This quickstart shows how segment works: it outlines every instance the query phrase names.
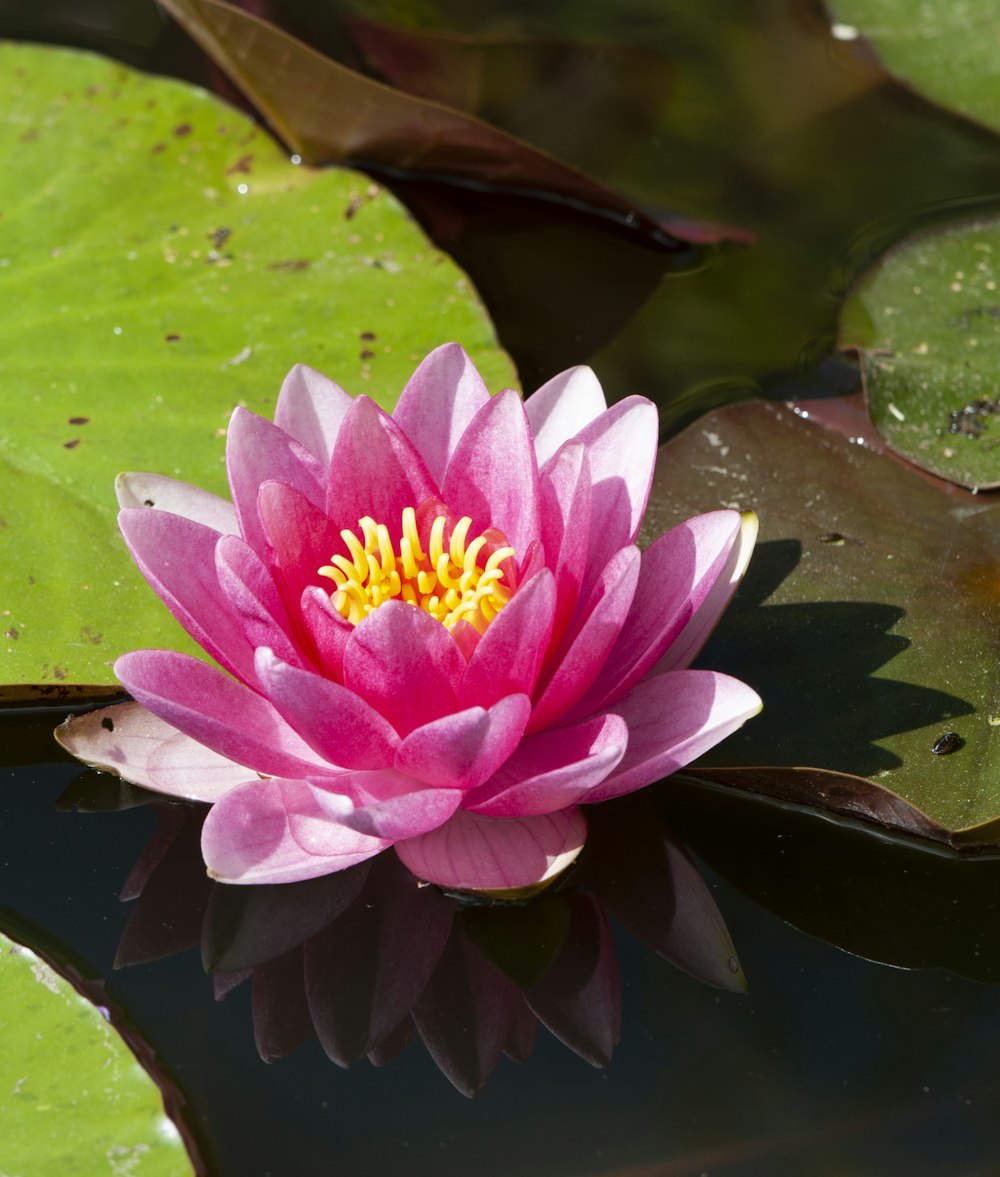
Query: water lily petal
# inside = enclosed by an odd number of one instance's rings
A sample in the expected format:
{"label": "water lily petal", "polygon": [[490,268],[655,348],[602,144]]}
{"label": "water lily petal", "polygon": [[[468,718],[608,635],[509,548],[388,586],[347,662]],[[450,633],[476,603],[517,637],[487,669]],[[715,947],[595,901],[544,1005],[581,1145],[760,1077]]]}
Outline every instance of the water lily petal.
{"label": "water lily petal", "polygon": [[531,710],[530,700],[523,694],[514,694],[501,699],[489,709],[475,707],[449,715],[415,729],[400,744],[396,752],[395,764],[398,769],[430,785],[463,790],[474,788],[493,774],[516,749],[526,726]]}
{"label": "water lily petal", "polygon": [[629,739],[628,725],[618,715],[606,714],[576,725],[543,732],[526,738],[492,778],[466,796],[462,807],[487,817],[506,818],[551,813],[590,798],[589,793],[612,772],[624,756]]}
{"label": "water lily petal", "polygon": [[333,381],[305,364],[296,364],[287,375],[280,390],[275,410],[274,422],[315,456],[324,470],[328,470],[339,429],[353,398]]}
{"label": "water lily petal", "polygon": [[251,777],[249,769],[213,751],[182,733],[138,703],[129,702],[71,717],[55,730],[56,740],[72,755],[101,771],[113,773],[130,782],[169,795],[211,803]]}
{"label": "water lily petal", "polygon": [[425,611],[399,601],[387,601],[362,620],[348,640],[344,654],[344,685],[357,693],[380,712],[403,737],[414,729],[457,710],[457,689],[466,666],[465,660],[446,627]]}
{"label": "water lily petal", "polygon": [[250,546],[238,536],[221,537],[215,548],[215,567],[219,585],[229,604],[229,610],[238,623],[246,641],[252,649],[262,646],[273,648],[280,658],[294,665],[303,666],[307,664],[291,636],[292,627],[285,607],[271,573]]}
{"label": "water lily petal", "polygon": [[226,459],[229,482],[243,538],[263,557],[266,552],[265,537],[257,506],[259,490],[263,483],[274,480],[296,488],[318,508],[324,504],[326,471],[311,453],[280,428],[242,407],[237,407],[232,415],[227,434]]}
{"label": "water lily petal", "polygon": [[347,642],[355,627],[333,607],[328,592],[320,587],[310,586],[303,590],[300,604],[301,616],[305,630],[305,640],[314,653],[316,666],[328,677],[338,681],[343,681],[343,656]]}
{"label": "water lily petal", "polygon": [[581,430],[577,436],[587,447],[592,483],[590,550],[589,565],[599,569],[614,552],[632,541],[637,533],[647,502],[651,485],[658,439],[658,419],[656,407],[645,398],[633,396],[621,401]]}
{"label": "water lily petal", "polygon": [[192,657],[172,651],[146,650],[125,654],[115,662],[115,674],[132,696],[169,724],[214,751],[259,773],[276,776],[328,775],[332,769],[298,736],[269,701],[224,673]]}
{"label": "water lily petal", "polygon": [[463,793],[457,789],[430,787],[394,770],[384,770],[380,772],[351,774],[356,779],[345,781],[346,788],[356,792],[363,777],[376,778],[360,784],[380,793],[395,793],[362,805],[356,804],[350,797],[334,793],[317,792],[317,800],[324,813],[332,820],[360,833],[394,842],[417,836],[436,829],[449,819],[461,803]]}
{"label": "water lily petal", "polygon": [[239,532],[236,513],[232,502],[212,493],[169,477],[152,473],[119,473],[115,480],[115,490],[120,507],[154,509],[170,512],[203,524],[223,534]]}
{"label": "water lily petal", "polygon": [[[343,547],[340,534],[333,522],[300,491],[281,482],[266,482],[259,488],[258,509],[264,533],[272,554],[269,561],[288,613],[292,618],[305,588],[314,586],[322,587],[323,581],[317,570],[328,564],[333,553]],[[332,581],[326,581],[330,588],[334,587]]]}
{"label": "water lily petal", "polygon": [[508,694],[533,694],[550,640],[556,599],[554,578],[548,569],[544,569],[521,586],[479,640],[469,659],[462,683],[460,696],[465,706],[489,707]]}
{"label": "water lily petal", "polygon": [[438,485],[442,485],[448,463],[460,438],[477,412],[489,399],[489,392],[478,371],[463,348],[454,342],[435,348],[419,365],[404,388],[392,416],[422,456],[431,475]]}
{"label": "water lily petal", "polygon": [[762,703],[755,691],[736,679],[711,671],[682,670],[669,672],[644,680],[615,705],[615,712],[626,721],[629,731],[629,745],[621,763],[587,798],[592,801],[603,800],[633,791],[666,776],[694,760],[734,731],[761,709]]}
{"label": "water lily petal", "polygon": [[723,568],[716,578],[709,592],[682,631],[672,642],[651,672],[655,674],[686,667],[693,661],[707,640],[733,595],[747,568],[756,540],[758,529],[758,518],[753,512],[744,512],[741,516],[739,533]]}
{"label": "water lily petal", "polygon": [[640,554],[637,548],[630,546],[618,551],[607,564],[590,595],[575,633],[570,636],[561,655],[557,654],[552,663],[554,669],[535,706],[529,728],[531,733],[549,726],[577,702],[592,684],[620,633],[633,599],[640,572]]}
{"label": "water lily petal", "polygon": [[708,598],[727,569],[734,544],[738,542],[742,531],[740,513],[723,509],[685,521],[655,541],[642,554],[639,578],[628,616],[594,684],[573,710],[574,715],[588,715],[611,706],[639,681],[679,636],[697,612],[708,604]]}
{"label": "water lily petal", "polygon": [[263,648],[256,652],[256,671],[267,697],[305,742],[324,760],[347,769],[375,769],[390,766],[399,738],[388,721],[354,692],[337,683],[284,662],[269,649]]}
{"label": "water lily petal", "polygon": [[360,834],[330,820],[315,801],[316,790],[304,780],[276,777],[246,784],[228,793],[208,811],[202,833],[202,852],[210,874],[222,882],[243,884],[292,882],[308,879],[341,870],[370,858],[388,845],[386,841]]}
{"label": "water lily petal", "polygon": [[454,511],[472,518],[471,535],[480,534],[492,526],[500,530],[521,557],[539,533],[539,496],[537,466],[529,427],[521,399],[513,390],[504,390],[484,405],[464,432],[449,462],[442,487],[442,497]]}
{"label": "water lily petal", "polygon": [[403,508],[417,506],[426,499],[437,495],[437,487],[422,458],[398,424],[371,400],[363,396],[353,401],[340,428],[331,464],[326,509],[337,528],[355,531],[361,518],[369,516],[393,530],[399,527]]}
{"label": "water lily petal", "polygon": [[566,632],[578,601],[586,570],[589,548],[591,501],[591,479],[586,447],[577,441],[563,446],[541,474],[540,481],[541,515],[541,538],[547,563],[555,576],[557,599],[552,642],[557,643]]}
{"label": "water lily petal", "polygon": [[494,819],[478,816],[461,809],[443,826],[420,837],[397,843],[395,849],[403,863],[418,877],[450,889],[463,890],[501,890],[525,887],[550,879],[567,867],[578,856],[586,838],[586,824],[579,810],[572,807],[554,813],[520,819]]}
{"label": "water lily petal", "polygon": [[601,385],[591,368],[584,366],[577,366],[560,373],[543,385],[526,400],[525,409],[532,431],[538,464],[541,469],[563,444],[606,410],[607,406]]}
{"label": "water lily petal", "polygon": [[215,547],[221,538],[219,533],[201,523],[164,511],[126,508],[119,512],[119,527],[133,557],[143,575],[186,631],[221,665],[243,681],[253,682],[253,650],[237,618],[233,616],[219,582],[215,567]]}

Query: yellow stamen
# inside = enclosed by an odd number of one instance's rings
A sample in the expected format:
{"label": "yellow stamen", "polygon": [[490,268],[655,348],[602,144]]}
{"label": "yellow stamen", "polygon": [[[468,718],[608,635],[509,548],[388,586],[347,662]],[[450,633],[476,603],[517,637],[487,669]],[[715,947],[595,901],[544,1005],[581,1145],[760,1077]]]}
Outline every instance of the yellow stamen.
{"label": "yellow stamen", "polygon": [[367,516],[357,522],[364,544],[353,531],[345,529],[340,533],[350,556],[332,555],[330,564],[318,569],[320,575],[335,581],[330,601],[342,616],[355,625],[385,601],[396,599],[422,609],[450,628],[465,620],[482,633],[512,596],[500,565],[515,554],[514,549],[506,546],[493,551],[482,566],[478,558],[488,542],[481,534],[466,544],[472,518],[464,516],[455,524],[446,548],[444,538],[447,517],[440,515],[432,522],[426,554],[420,544],[414,507],[404,508],[397,552],[388,527]]}

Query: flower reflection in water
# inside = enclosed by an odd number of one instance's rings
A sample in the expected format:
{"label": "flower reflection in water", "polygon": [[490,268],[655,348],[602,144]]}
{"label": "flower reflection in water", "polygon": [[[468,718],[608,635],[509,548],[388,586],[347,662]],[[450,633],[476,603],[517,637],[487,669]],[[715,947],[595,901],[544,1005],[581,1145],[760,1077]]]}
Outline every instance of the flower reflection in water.
{"label": "flower reflection in water", "polygon": [[457,1090],[471,1096],[484,1085],[503,1054],[522,1064],[530,1057],[539,1023],[589,1064],[608,1066],[620,1030],[620,989],[617,959],[609,916],[674,964],[711,985],[739,992],[745,985],[726,927],[708,889],[658,813],[655,797],[644,794],[613,802],[596,810],[583,859],[549,890],[524,902],[500,902],[445,893],[436,886],[420,885],[394,856],[382,855],[335,874],[293,884],[228,887],[206,878],[198,847],[205,808],[157,802],[162,824],[123,888],[123,898],[135,901],[119,946],[116,967],[150,961],[200,944],[205,968],[213,973],[218,998],[250,979],[255,1040],[262,1059],[274,1062],[315,1036],[334,1063],[346,1068],[366,1056],[376,1066],[386,1065],[417,1036]]}

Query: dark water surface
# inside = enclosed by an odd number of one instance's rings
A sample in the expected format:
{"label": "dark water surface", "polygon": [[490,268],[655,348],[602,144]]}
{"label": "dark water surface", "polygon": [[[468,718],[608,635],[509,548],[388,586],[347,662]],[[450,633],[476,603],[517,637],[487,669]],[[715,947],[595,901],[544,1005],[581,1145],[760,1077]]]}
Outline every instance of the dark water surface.
{"label": "dark water surface", "polygon": [[[56,811],[55,802],[80,771],[47,742],[62,712],[0,714],[0,810],[0,923],[31,944],[106,982],[109,997],[148,1042],[188,1102],[184,1113],[212,1173],[230,1177],[363,1177],[393,1173],[417,1177],[773,1177],[985,1176],[1000,1171],[1000,1062],[993,1044],[1000,1020],[999,963],[994,959],[996,870],[980,864],[975,887],[956,881],[960,867],[918,850],[882,853],[874,834],[832,833],[828,821],[752,801],[726,811],[681,788],[662,794],[664,811],[717,873],[704,866],[750,982],[747,996],[719,992],[683,974],[619,929],[615,931],[622,981],[622,1040],[608,1069],[593,1069],[541,1028],[531,1059],[521,1067],[504,1058],[474,1101],[459,1095],[417,1041],[386,1067],[336,1068],[314,1039],[278,1063],[263,1064],[254,1047],[249,984],[217,1004],[196,950],[114,972],[111,968],[128,911],[117,895],[156,824],[150,807],[95,814]],[[614,397],[638,391],[659,401],[668,428],[718,403],[757,393],[808,395],[852,390],[857,377],[833,349],[840,295],[880,250],[915,226],[1000,203],[1000,155],[996,138],[941,111],[887,79],[870,59],[830,37],[818,5],[792,0],[629,1],[618,4],[429,4],[418,7],[427,25],[521,44],[482,99],[482,115],[552,151],[655,210],[738,225],[757,234],[757,247],[714,249],[693,272],[566,209],[456,188],[408,185],[424,223],[452,225],[449,247],[482,292],[528,388],[568,364],[591,361]],[[116,6],[95,4],[44,13],[10,2],[0,6],[0,33],[84,43],[161,70],[198,74],[198,58],[154,17],[115,40]],[[330,34],[332,5],[284,6],[318,40]],[[909,972],[849,955],[820,936],[882,960],[937,966]],[[390,4],[354,8],[388,20]],[[531,45],[563,44],[546,57]]]}

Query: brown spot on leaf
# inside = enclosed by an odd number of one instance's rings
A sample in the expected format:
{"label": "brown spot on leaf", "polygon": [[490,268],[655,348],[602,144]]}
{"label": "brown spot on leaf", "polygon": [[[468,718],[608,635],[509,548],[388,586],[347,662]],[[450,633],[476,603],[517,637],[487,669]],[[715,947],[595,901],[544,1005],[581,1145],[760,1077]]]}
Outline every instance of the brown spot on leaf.
{"label": "brown spot on leaf", "polygon": [[185,137],[191,134],[193,127],[188,123],[183,123],[176,126],[173,132],[175,136],[180,138]]}
{"label": "brown spot on leaf", "polygon": [[4,630],[5,636],[13,640],[17,640],[19,636],[19,631],[13,626],[5,631]]}
{"label": "brown spot on leaf", "polygon": [[68,673],[62,666],[57,665],[53,667],[53,674],[56,679],[63,680],[68,677]]}
{"label": "brown spot on leaf", "polygon": [[377,337],[375,332],[369,331],[365,331],[360,333],[359,338],[363,341],[374,341]]}
{"label": "brown spot on leaf", "polygon": [[160,153],[164,151],[165,147],[164,143],[160,142],[153,145],[153,146],[150,150],[150,154],[156,154]]}
{"label": "brown spot on leaf", "polygon": [[102,728],[110,732],[114,731],[115,727],[113,719],[107,716],[102,718],[101,723]]}
{"label": "brown spot on leaf", "polygon": [[360,359],[364,361],[370,360],[375,357],[375,352],[369,349],[365,348],[360,353]]}
{"label": "brown spot on leaf", "polygon": [[80,443],[80,438],[75,438],[71,440],[63,443],[63,448],[69,449],[73,449],[77,447]]}
{"label": "brown spot on leaf", "polygon": [[270,270],[279,271],[297,272],[307,269],[311,264],[310,259],[287,259],[282,261],[269,264],[267,268]]}
{"label": "brown spot on leaf", "polygon": [[220,227],[207,235],[216,250],[221,249],[231,235],[232,231],[227,227]]}
{"label": "brown spot on leaf", "polygon": [[251,174],[254,160],[254,153],[249,153],[242,156],[233,164],[227,169],[225,174],[229,175],[241,173],[246,174]]}
{"label": "brown spot on leaf", "polygon": [[88,424],[90,420],[90,418],[83,416],[75,416],[68,419],[68,424],[78,426]]}
{"label": "brown spot on leaf", "polygon": [[21,134],[19,141],[23,143],[33,142],[37,140],[39,136],[39,131],[35,128],[30,128]]}
{"label": "brown spot on leaf", "polygon": [[170,333],[164,337],[166,342],[171,343],[177,342],[181,340],[182,336],[176,333]]}

